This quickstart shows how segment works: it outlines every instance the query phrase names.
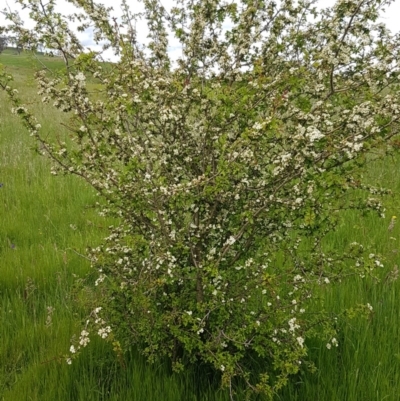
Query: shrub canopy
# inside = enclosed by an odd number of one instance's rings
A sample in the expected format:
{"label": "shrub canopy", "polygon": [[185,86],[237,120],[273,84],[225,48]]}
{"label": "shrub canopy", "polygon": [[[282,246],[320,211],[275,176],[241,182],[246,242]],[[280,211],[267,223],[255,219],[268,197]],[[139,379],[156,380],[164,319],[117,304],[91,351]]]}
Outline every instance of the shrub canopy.
{"label": "shrub canopy", "polygon": [[[65,72],[37,71],[40,100],[65,112],[68,135],[47,135],[12,89],[11,78],[4,71],[0,81],[33,136],[41,143],[41,149],[54,160],[54,172],[62,171],[83,177],[107,201],[101,212],[121,218],[101,247],[90,250],[94,268],[99,272],[96,284],[101,296],[74,350],[86,345],[91,331],[114,341],[124,350],[135,344],[151,361],[166,355],[173,360],[176,369],[201,361],[221,373],[222,384],[229,387],[233,398],[235,386],[244,382],[250,394],[260,392],[270,397],[306,363],[306,339],[319,333],[335,342],[335,321],[329,311],[309,313],[315,288],[354,274],[366,275],[381,263],[376,257],[365,257],[362,245],[354,242],[345,250],[326,250],[323,238],[335,229],[341,211],[351,209],[384,211],[377,195],[385,190],[364,185],[359,172],[377,148],[382,155],[392,151],[391,138],[399,133],[399,79],[400,39],[376,20],[389,1],[369,0],[344,0],[318,12],[313,1],[219,0],[179,0],[168,12],[158,0],[143,0],[144,12],[133,14],[122,0],[122,17],[112,20],[105,6],[82,0],[69,0],[83,12],[72,17],[85,29],[92,26],[95,40],[116,53],[118,62],[103,63],[100,52],[86,51],[69,27],[69,19],[55,11],[55,0],[20,0],[36,23],[34,30],[26,30],[16,13],[7,12],[11,30],[34,49],[40,45],[59,51],[66,63]],[[148,40],[141,44],[134,22],[145,19],[149,28]],[[180,56],[172,61],[171,44],[179,43]]]}

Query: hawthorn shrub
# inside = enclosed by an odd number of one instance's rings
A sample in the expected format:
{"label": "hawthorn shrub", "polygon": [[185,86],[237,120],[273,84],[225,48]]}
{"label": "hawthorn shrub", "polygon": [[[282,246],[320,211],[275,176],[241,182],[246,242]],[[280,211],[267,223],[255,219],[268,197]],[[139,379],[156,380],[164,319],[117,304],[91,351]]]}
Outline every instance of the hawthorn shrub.
{"label": "hawthorn shrub", "polygon": [[[167,355],[177,370],[201,361],[220,373],[222,385],[228,387],[233,399],[236,386],[244,384],[250,394],[262,393],[271,398],[287,381],[289,376],[307,365],[307,338],[320,335],[337,345],[334,316],[329,311],[309,312],[315,289],[353,274],[367,275],[382,263],[375,256],[369,257],[361,244],[351,242],[345,250],[327,251],[323,239],[336,228],[342,210],[373,210],[383,216],[384,211],[378,196],[386,191],[362,184],[361,168],[374,157],[393,151],[389,140],[399,132],[399,64],[400,38],[376,21],[387,0],[344,0],[318,12],[313,1],[221,0],[180,0],[168,11],[156,0],[143,0],[143,12],[134,14],[123,0],[120,19],[111,19],[105,6],[82,0],[68,0],[82,11],[69,17],[79,23],[81,31],[92,26],[95,40],[118,55],[118,62],[104,63],[100,52],[86,51],[69,25],[69,19],[55,11],[55,0],[20,0],[36,23],[34,30],[26,30],[17,13],[5,12],[11,23],[6,29],[31,45],[54,49],[65,57],[65,72],[38,71],[36,75],[41,101],[66,113],[69,136],[64,141],[58,136],[48,136],[19,98],[6,71],[2,73],[1,84],[13,103],[13,111],[23,119],[31,134],[40,142],[42,151],[54,160],[54,171],[79,175],[107,201],[99,212],[120,217],[120,223],[112,227],[102,246],[89,250],[96,272],[97,304],[78,340],[71,346],[72,358],[88,343],[92,332],[112,341],[120,352],[136,346],[152,361]],[[140,42],[134,21],[146,19],[149,29],[148,40]],[[179,42],[181,54],[176,60],[171,60],[171,41]],[[358,305],[359,310],[368,312],[371,305]]]}

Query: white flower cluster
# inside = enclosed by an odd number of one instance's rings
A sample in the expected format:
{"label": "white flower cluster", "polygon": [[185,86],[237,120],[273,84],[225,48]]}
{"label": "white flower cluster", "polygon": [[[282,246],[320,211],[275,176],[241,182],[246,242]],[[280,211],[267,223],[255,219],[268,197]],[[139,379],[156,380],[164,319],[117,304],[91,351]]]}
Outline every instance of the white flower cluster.
{"label": "white flower cluster", "polygon": [[83,347],[86,347],[90,341],[89,334],[90,333],[86,330],[82,330],[80,334],[79,341],[79,345]]}
{"label": "white flower cluster", "polygon": [[110,326],[105,326],[107,327],[103,327],[98,330],[98,335],[102,338],[104,339],[108,337],[108,336],[111,332],[112,331]]}
{"label": "white flower cluster", "polygon": [[339,345],[337,340],[336,338],[332,338],[326,345],[327,348],[330,349],[332,348],[332,346],[338,347],[338,345]]}

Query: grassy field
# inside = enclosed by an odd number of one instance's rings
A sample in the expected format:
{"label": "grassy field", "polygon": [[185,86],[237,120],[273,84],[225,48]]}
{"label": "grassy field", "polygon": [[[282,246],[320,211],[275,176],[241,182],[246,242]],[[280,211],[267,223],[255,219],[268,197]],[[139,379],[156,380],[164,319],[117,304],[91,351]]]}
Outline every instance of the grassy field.
{"label": "grassy field", "polygon": [[[229,399],[228,394],[215,386],[209,377],[193,369],[180,376],[171,373],[167,363],[149,366],[133,350],[122,363],[115,357],[110,345],[95,340],[70,367],[62,357],[68,352],[71,335],[79,333],[80,320],[84,318],[84,290],[75,284],[89,272],[89,263],[83,256],[86,246],[97,246],[106,234],[109,223],[95,213],[93,206],[97,199],[93,191],[75,177],[51,177],[49,161],[32,151],[34,144],[16,117],[7,112],[10,106],[4,94],[0,93],[0,372],[0,400],[8,401],[149,400],[176,401],[220,401]],[[399,401],[400,387],[400,283],[393,271],[400,261],[400,223],[389,233],[388,226],[392,215],[400,216],[400,156],[371,164],[365,174],[368,183],[389,187],[394,194],[386,199],[387,211],[385,220],[370,216],[363,217],[353,214],[344,214],[342,226],[330,237],[331,247],[341,247],[344,243],[356,240],[372,247],[385,257],[385,266],[380,273],[382,279],[378,283],[354,277],[337,289],[334,285],[320,295],[320,303],[335,310],[361,302],[369,302],[375,309],[370,319],[356,318],[340,330],[339,347],[328,350],[325,343],[309,343],[311,360],[318,366],[318,372],[297,375],[277,398],[283,401]],[[38,62],[9,50],[0,55],[0,60],[15,77],[16,86],[38,116],[45,130],[50,133],[62,131],[61,121],[66,117],[49,110],[35,100],[35,84],[29,75]],[[61,58],[40,57],[40,61],[53,68],[61,67]]]}

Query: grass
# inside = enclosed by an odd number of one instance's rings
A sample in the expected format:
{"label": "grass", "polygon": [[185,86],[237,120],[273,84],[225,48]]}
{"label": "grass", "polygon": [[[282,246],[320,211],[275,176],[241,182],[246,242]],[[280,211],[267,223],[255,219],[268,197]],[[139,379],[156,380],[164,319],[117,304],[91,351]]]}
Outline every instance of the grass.
{"label": "grass", "polygon": [[51,69],[62,69],[64,66],[63,60],[61,57],[45,55],[39,53],[36,57],[29,53],[23,52],[19,54],[17,53],[16,49],[10,48],[6,48],[0,55],[1,64],[8,66],[12,68],[13,73],[23,70],[32,72],[32,68],[37,66],[44,65]]}
{"label": "grass", "polygon": [[[49,161],[31,151],[34,144],[15,116],[3,111],[0,121],[0,278],[0,400],[5,401],[151,400],[174,401],[224,401],[230,398],[202,373],[193,369],[180,376],[171,373],[167,362],[150,366],[133,350],[121,364],[108,344],[95,340],[70,367],[63,359],[68,350],[71,336],[80,332],[80,320],[84,318],[81,291],[74,283],[89,272],[89,262],[81,256],[88,245],[97,245],[106,234],[106,228],[109,223],[95,213],[93,206],[97,199],[93,191],[76,178],[51,176]],[[331,286],[320,296],[319,302],[334,310],[361,302],[369,302],[375,309],[370,319],[355,318],[340,330],[339,348],[328,350],[325,343],[309,342],[310,358],[319,367],[316,373],[302,373],[295,377],[276,399],[283,401],[398,401],[400,390],[400,324],[399,281],[390,276],[390,271],[399,263],[400,241],[400,223],[390,233],[387,228],[392,215],[400,216],[400,156],[371,164],[365,172],[367,181],[391,188],[395,195],[387,198],[388,210],[385,220],[370,215],[363,218],[353,213],[344,213],[342,226],[329,238],[330,246],[339,248],[346,242],[357,240],[378,250],[386,260],[381,272],[382,280],[378,283],[355,277],[339,287]],[[49,132],[60,132],[63,116],[33,101],[36,90],[34,84],[27,76],[35,62],[24,55],[6,51],[0,55],[0,61],[15,75],[16,85],[39,117],[44,128]],[[59,69],[61,60],[41,56],[40,61]],[[9,106],[4,94],[0,92],[0,108],[5,111]]]}

